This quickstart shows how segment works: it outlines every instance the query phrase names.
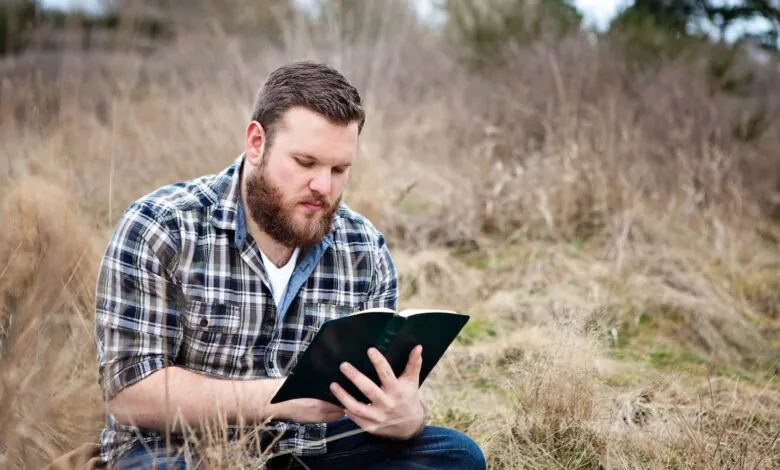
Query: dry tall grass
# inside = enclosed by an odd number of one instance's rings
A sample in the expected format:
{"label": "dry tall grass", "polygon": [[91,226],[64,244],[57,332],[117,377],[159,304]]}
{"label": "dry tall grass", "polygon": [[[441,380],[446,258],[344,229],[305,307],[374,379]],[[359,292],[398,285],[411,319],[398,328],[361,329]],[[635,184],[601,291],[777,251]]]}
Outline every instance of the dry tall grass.
{"label": "dry tall grass", "polygon": [[397,255],[405,305],[439,305],[469,311],[476,317],[425,387],[437,422],[470,432],[486,450],[491,468],[773,468],[780,466],[780,389],[775,382],[780,352],[780,229],[777,220],[780,186],[780,130],[776,120],[756,139],[746,143],[732,136],[734,123],[758,109],[773,118],[780,109],[776,70],[754,66],[758,81],[749,98],[737,98],[712,88],[704,65],[672,62],[645,74],[630,71],[608,43],[593,43],[586,36],[507,47],[508,65],[479,74],[459,65],[449,45],[413,23],[400,23],[364,43],[344,44],[336,25],[311,34],[289,27],[281,50],[221,32],[193,32],[181,42],[144,58],[118,52],[103,56],[64,55],[57,58],[59,74],[3,80],[0,98],[0,181],[5,190],[0,238],[0,463],[11,468],[38,468],[62,452],[96,437],[102,423],[91,332],[92,299],[97,262],[117,215],[131,200],[166,182],[218,171],[235,157],[256,86],[273,67],[290,60],[312,58],[333,62],[359,85],[369,104],[368,122],[346,200],[385,230]]}

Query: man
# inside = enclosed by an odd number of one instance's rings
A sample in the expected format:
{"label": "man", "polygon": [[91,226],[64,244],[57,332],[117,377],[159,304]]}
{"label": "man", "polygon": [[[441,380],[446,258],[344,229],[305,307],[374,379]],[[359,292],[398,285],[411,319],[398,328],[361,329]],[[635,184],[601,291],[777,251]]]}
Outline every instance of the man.
{"label": "man", "polygon": [[245,133],[244,152],[221,173],[162,187],[132,203],[120,219],[104,256],[97,287],[96,333],[98,338],[100,383],[108,407],[108,421],[102,435],[101,458],[115,468],[197,468],[199,456],[177,451],[184,444],[183,429],[198,429],[199,424],[226,418],[232,430],[262,425],[273,438],[271,468],[376,468],[486,468],[483,454],[471,439],[458,432],[428,425],[418,386],[421,350],[412,352],[406,371],[397,378],[377,351],[366,351],[383,381],[378,387],[346,364],[342,370],[373,402],[364,406],[337,387],[331,388],[343,407],[308,398],[271,405],[269,400],[284,381],[286,373],[325,320],[367,308],[397,306],[397,275],[383,235],[367,220],[341,202],[365,118],[359,93],[339,72],[321,63],[299,62],[283,66],[271,74],[262,87]]}

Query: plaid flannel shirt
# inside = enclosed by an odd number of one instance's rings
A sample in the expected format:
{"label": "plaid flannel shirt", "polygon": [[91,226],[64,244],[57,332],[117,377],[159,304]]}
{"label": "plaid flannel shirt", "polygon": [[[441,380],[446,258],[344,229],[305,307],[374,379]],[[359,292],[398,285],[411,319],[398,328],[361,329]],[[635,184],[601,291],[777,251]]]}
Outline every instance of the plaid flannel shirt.
{"label": "plaid flannel shirt", "polygon": [[[395,268],[383,235],[367,220],[343,204],[336,213],[330,232],[319,244],[301,255],[279,309],[276,308],[258,246],[247,233],[240,197],[239,184],[243,154],[220,173],[164,186],[132,203],[120,217],[101,264],[97,286],[95,327],[98,349],[99,383],[105,400],[164,367],[176,365],[205,375],[230,379],[277,378],[285,376],[324,321],[367,308],[397,306],[397,281]],[[326,425],[273,421],[270,427],[286,436],[274,444],[272,452],[292,452],[298,455],[318,455],[326,452]],[[105,463],[113,460],[139,440],[148,443],[165,439],[162,433],[120,424],[109,412],[101,438],[101,457]]]}

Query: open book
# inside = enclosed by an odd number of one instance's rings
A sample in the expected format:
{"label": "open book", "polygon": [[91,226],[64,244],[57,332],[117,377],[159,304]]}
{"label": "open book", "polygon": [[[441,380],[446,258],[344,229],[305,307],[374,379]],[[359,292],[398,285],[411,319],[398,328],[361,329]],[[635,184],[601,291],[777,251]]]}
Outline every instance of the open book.
{"label": "open book", "polygon": [[298,398],[316,398],[341,406],[337,398],[330,392],[329,385],[333,382],[337,382],[356,399],[365,403],[371,402],[339,369],[341,362],[348,362],[380,386],[381,382],[373,364],[366,353],[370,347],[375,347],[386,357],[396,375],[401,375],[405,369],[413,348],[419,344],[423,347],[422,355],[423,361],[420,373],[420,386],[468,321],[470,315],[442,310],[408,309],[397,312],[387,309],[371,309],[354,313],[350,315],[326,321],[291,370],[288,377],[272,399],[271,404]]}

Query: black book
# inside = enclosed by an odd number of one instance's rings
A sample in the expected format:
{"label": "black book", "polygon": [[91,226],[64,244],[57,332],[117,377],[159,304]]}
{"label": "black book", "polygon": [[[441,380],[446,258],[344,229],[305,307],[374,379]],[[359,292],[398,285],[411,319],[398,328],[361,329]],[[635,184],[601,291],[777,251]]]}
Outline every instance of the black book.
{"label": "black book", "polygon": [[294,365],[288,377],[272,399],[271,404],[298,398],[315,398],[343,406],[330,390],[330,383],[337,382],[357,400],[367,404],[371,401],[340,371],[340,364],[348,362],[381,387],[381,381],[367,353],[370,347],[375,347],[386,357],[397,377],[405,370],[411,352],[416,345],[422,345],[422,364],[420,374],[420,386],[468,321],[471,316],[453,311],[409,309],[398,312],[387,309],[371,309],[327,321],[321,327],[310,344]]}

